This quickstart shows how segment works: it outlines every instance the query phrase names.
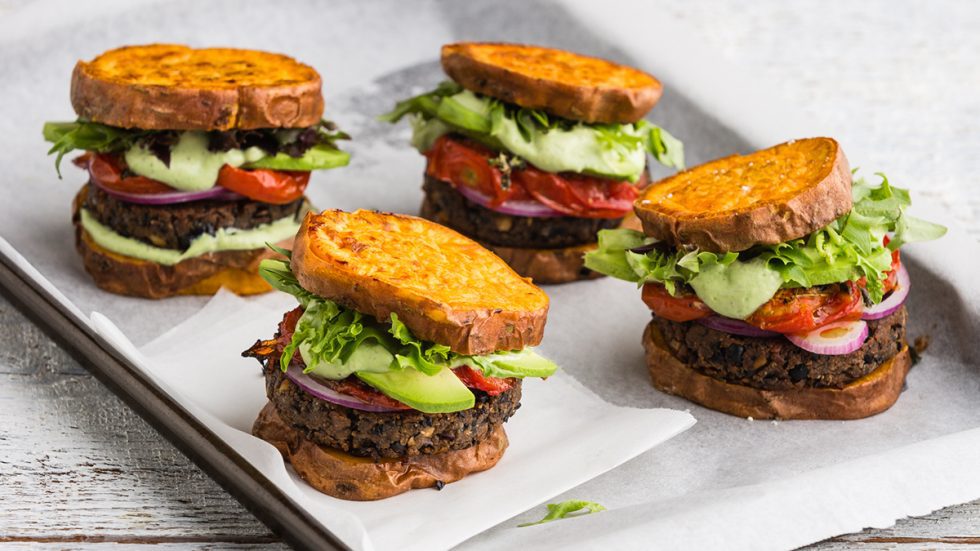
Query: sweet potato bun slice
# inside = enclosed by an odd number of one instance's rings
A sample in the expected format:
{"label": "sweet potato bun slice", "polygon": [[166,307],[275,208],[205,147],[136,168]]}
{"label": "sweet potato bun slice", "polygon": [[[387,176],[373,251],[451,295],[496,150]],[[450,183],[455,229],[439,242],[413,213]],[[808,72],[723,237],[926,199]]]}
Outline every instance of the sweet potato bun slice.
{"label": "sweet potato bun slice", "polygon": [[429,488],[458,481],[469,474],[490,469],[501,459],[509,443],[503,426],[499,426],[484,440],[469,448],[437,454],[415,456],[399,459],[375,461],[368,458],[356,457],[338,450],[316,444],[305,438],[300,432],[283,421],[270,402],[261,411],[253,426],[252,434],[274,445],[292,465],[296,472],[314,488],[321,492],[340,499],[363,501],[383,499],[414,489]]}
{"label": "sweet potato bun slice", "polygon": [[469,90],[524,107],[542,110],[561,117],[592,123],[631,123],[640,120],[658,101],[662,93],[661,83],[645,72],[601,59],[550,48],[516,44],[464,42],[442,46],[441,55],[442,66],[448,76]]}
{"label": "sweet potato bun slice", "polygon": [[711,409],[738,416],[759,419],[804,419],[847,420],[868,417],[886,410],[896,402],[900,394],[911,363],[908,347],[904,346],[896,355],[882,363],[877,369],[840,389],[832,388],[807,388],[787,390],[764,390],[730,383],[702,374],[675,357],[667,347],[658,329],[651,323],[646,328],[643,338],[647,364],[654,387],[664,392],[682,397]]}
{"label": "sweet potato bun slice", "polygon": [[712,252],[740,251],[758,244],[775,244],[802,237],[824,226],[851,210],[851,175],[847,159],[836,141],[830,138],[810,138],[792,141],[744,156],[734,155],[704,164],[652,184],[635,203],[634,208],[647,234],[675,245],[693,246]]}
{"label": "sweet potato bun slice", "polygon": [[512,270],[505,262],[477,243],[450,229],[417,217],[361,210],[351,213],[329,209],[319,214],[309,213],[303,223],[294,244],[291,267],[304,289],[385,321],[393,311],[418,338],[446,345],[457,353],[482,355],[502,350],[515,350],[539,344],[543,335],[549,302],[544,292]]}
{"label": "sweet potato bun slice", "polygon": [[113,126],[154,130],[220,130],[310,126],[319,121],[323,111],[320,76],[315,70],[287,56],[259,51],[222,48],[195,49],[180,45],[154,44],[141,46],[129,46],[107,51],[89,62],[78,61],[72,76],[71,100],[78,117]]}

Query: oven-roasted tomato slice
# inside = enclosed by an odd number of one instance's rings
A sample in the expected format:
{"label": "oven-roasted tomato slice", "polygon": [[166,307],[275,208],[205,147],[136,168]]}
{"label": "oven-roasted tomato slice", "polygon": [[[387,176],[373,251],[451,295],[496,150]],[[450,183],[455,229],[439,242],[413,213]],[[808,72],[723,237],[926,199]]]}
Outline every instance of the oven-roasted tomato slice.
{"label": "oven-roasted tomato slice", "polygon": [[[858,319],[862,312],[862,296],[858,285],[853,282],[809,288],[780,289],[772,299],[761,306],[744,321],[761,329],[787,334],[811,331],[826,324],[843,319]],[[681,322],[695,320],[712,314],[710,308],[693,293],[682,293],[677,296],[671,296],[663,285],[656,283],[648,283],[643,286],[642,298],[656,315],[671,321]]]}
{"label": "oven-roasted tomato slice", "polygon": [[[891,253],[892,260],[890,269],[887,273],[883,286],[884,293],[886,294],[894,290],[897,285],[897,271],[901,264],[900,255],[900,250],[896,249]],[[883,243],[886,247],[891,239],[886,235],[883,239]]]}
{"label": "oven-roasted tomato slice", "polygon": [[761,329],[787,334],[808,332],[832,322],[844,319],[859,319],[863,309],[862,296],[858,285],[852,282],[809,288],[780,289],[772,299],[764,304],[744,321]]}
{"label": "oven-roasted tomato slice", "polygon": [[272,204],[286,204],[302,197],[310,179],[310,172],[302,171],[281,171],[266,169],[245,170],[228,165],[224,165],[221,169],[218,176],[217,185],[238,193],[254,200]]}
{"label": "oven-roasted tomato slice", "polygon": [[341,380],[334,380],[318,379],[321,383],[329,387],[339,393],[354,397],[369,404],[391,409],[404,410],[413,409],[408,406],[391,398],[370,386],[362,382],[355,376],[350,376]]}
{"label": "oven-roasted tomato slice", "polygon": [[497,206],[508,200],[520,200],[533,199],[561,213],[571,216],[589,218],[621,218],[631,211],[633,203],[646,183],[646,174],[637,184],[578,174],[556,173],[546,172],[529,165],[512,169],[508,185],[503,184],[506,180],[499,169],[490,163],[498,154],[483,145],[462,139],[445,135],[436,140],[435,144],[425,154],[428,160],[426,170],[428,176],[448,182],[455,187],[465,186],[477,191],[490,198],[490,207]]}
{"label": "oven-roasted tomato slice", "polygon": [[677,322],[685,322],[705,317],[712,314],[712,310],[693,293],[682,293],[672,297],[663,285],[658,283],[648,283],[643,286],[642,295],[642,300],[658,317]]}
{"label": "oven-roasted tomato slice", "polygon": [[510,190],[504,189],[500,171],[489,164],[489,160],[493,154],[491,150],[477,144],[468,144],[442,135],[426,154],[428,160],[426,171],[428,176],[448,182],[457,187],[466,186],[491,198],[491,205],[499,205],[512,196]]}
{"label": "oven-roasted tomato slice", "polygon": [[174,188],[150,178],[134,175],[123,177],[125,163],[116,155],[88,152],[73,160],[73,163],[80,167],[88,170],[91,180],[100,186],[104,188],[120,192],[145,195],[175,192]]}
{"label": "oven-roasted tomato slice", "polygon": [[513,180],[527,191],[533,198],[555,210],[571,216],[594,218],[621,218],[632,210],[633,203],[639,195],[639,188],[628,182],[611,180],[579,175],[568,175],[545,172],[533,167],[528,167],[514,173]]}
{"label": "oven-roasted tomato slice", "polygon": [[478,370],[465,365],[452,370],[466,387],[480,390],[491,396],[495,396],[512,388],[514,384],[514,379],[506,378],[486,377]]}

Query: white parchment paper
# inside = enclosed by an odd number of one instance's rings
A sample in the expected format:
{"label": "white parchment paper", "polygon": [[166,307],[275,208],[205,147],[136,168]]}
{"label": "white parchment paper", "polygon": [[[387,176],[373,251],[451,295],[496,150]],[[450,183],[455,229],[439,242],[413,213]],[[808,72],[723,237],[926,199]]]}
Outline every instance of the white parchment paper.
{"label": "white parchment paper", "polygon": [[[314,66],[323,74],[328,116],[353,134],[351,167],[313,175],[309,193],[317,206],[417,212],[423,159],[407,145],[408,130],[373,121],[397,99],[428,88],[443,77],[436,61],[440,44],[459,39],[494,39],[547,44],[617,59],[651,71],[663,80],[666,94],[649,117],[685,141],[689,165],[816,132],[754,82],[688,40],[683,24],[639,3],[611,11],[601,2],[561,4],[541,0],[516,3],[476,2],[235,2],[225,0],[203,4],[186,1],[103,4],[35,3],[20,20],[0,19],[0,150],[6,162],[1,186],[10,200],[0,203],[0,234],[82,312],[100,311],[138,345],[146,344],[203,307],[205,299],[187,298],[153,302],[110,296],[93,288],[74,252],[68,214],[71,197],[85,178],[66,164],[64,181],[57,181],[40,134],[41,121],[74,118],[67,97],[73,63],[120,44],[162,41],[241,46],[287,52]],[[788,548],[866,526],[884,526],[901,517],[980,497],[975,453],[980,443],[980,381],[980,296],[976,289],[980,247],[955,226],[942,241],[910,246],[902,252],[912,277],[909,335],[932,337],[924,359],[909,375],[907,390],[893,409],[870,419],[847,422],[754,422],[712,412],[651,389],[643,365],[640,335],[649,315],[631,284],[606,279],[546,289],[553,301],[543,352],[560,363],[568,376],[611,404],[641,408],[689,409],[700,422],[682,435],[554,499],[582,498],[602,502],[610,512],[534,528],[513,529],[514,525],[543,515],[541,506],[499,525],[464,545],[486,548],[511,543],[533,548],[565,541],[596,546]],[[238,428],[252,412],[244,406],[226,423],[223,411],[200,409],[200,415],[230,426],[223,435],[251,446]],[[645,432],[612,425],[619,446],[629,446]],[[915,214],[943,222],[947,217],[913,195]],[[211,342],[211,334],[201,330],[187,345]],[[529,384],[529,399],[549,386]],[[514,423],[535,412],[529,402]],[[616,17],[626,10],[644,17]],[[851,152],[853,166],[865,164]],[[847,152],[847,136],[838,136]],[[266,455],[271,469],[277,458]]]}
{"label": "white parchment paper", "polygon": [[[272,446],[250,435],[251,425],[266,401],[264,383],[257,362],[236,354],[260,337],[271,337],[284,312],[295,307],[292,297],[273,295],[249,301],[222,291],[193,317],[137,351],[119,329],[100,313],[92,316],[98,332],[129,353],[132,360],[152,374],[156,381],[275,482],[295,501],[317,513],[317,518],[352,547],[368,549],[439,549],[452,546],[550,497],[613,468],[694,425],[691,414],[677,410],[619,407],[604,402],[562,371],[547,380],[525,381],[521,410],[506,425],[510,444],[503,459],[492,470],[465,478],[438,491],[414,491],[377,502],[348,502],[325,496],[307,486],[282,460]],[[639,435],[624,442],[622,434]]]}

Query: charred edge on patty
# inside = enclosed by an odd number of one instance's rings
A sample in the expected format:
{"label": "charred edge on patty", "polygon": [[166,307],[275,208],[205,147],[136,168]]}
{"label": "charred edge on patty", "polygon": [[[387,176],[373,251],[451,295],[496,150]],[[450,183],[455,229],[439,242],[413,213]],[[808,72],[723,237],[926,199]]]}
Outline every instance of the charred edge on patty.
{"label": "charred edge on patty", "polygon": [[562,217],[537,218],[506,215],[474,203],[455,190],[451,184],[426,175],[423,186],[428,202],[434,212],[427,213],[433,221],[447,226],[478,241],[492,245],[508,247],[540,249],[569,247],[595,243],[598,230],[617,228],[623,219],[613,219]]}
{"label": "charred edge on patty", "polygon": [[520,407],[521,385],[519,380],[512,388],[494,397],[472,388],[477,404],[471,409],[451,413],[428,414],[414,410],[381,413],[361,411],[337,405],[311,396],[295,385],[278,369],[264,369],[267,395],[282,419],[314,443],[341,450],[354,456],[367,457],[377,460],[446,452],[468,448],[487,438]]}
{"label": "charred edge on patty", "polygon": [[83,206],[97,221],[123,236],[135,239],[153,246],[170,249],[185,250],[195,238],[203,234],[212,234],[223,228],[250,229],[291,216],[298,217],[307,199],[301,198],[287,204],[277,205],[248,200],[230,201],[220,201],[208,200],[158,206],[129,203],[115,198],[93,185],[87,184]]}
{"label": "charred edge on patty", "polygon": [[846,355],[819,355],[800,349],[784,338],[761,338],[738,336],[708,328],[696,322],[675,322],[653,316],[653,322],[660,331],[671,353],[681,361],[705,375],[731,383],[766,390],[781,390],[810,387],[815,388],[841,388],[876,369],[902,349],[905,342],[906,309],[902,307],[894,313],[879,320],[868,321],[869,335],[862,347],[856,351]]}

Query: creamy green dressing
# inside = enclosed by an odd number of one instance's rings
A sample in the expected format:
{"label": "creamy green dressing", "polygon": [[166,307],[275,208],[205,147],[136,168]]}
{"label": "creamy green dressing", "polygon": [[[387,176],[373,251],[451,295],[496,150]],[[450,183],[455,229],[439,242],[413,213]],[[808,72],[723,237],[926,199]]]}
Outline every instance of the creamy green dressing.
{"label": "creamy green dressing", "polygon": [[80,210],[81,225],[89,234],[94,242],[107,250],[123,255],[153,262],[164,265],[174,265],[184,260],[212,252],[236,250],[249,250],[265,248],[267,243],[275,243],[294,236],[298,232],[300,224],[291,216],[251,229],[221,228],[214,234],[203,234],[193,239],[189,247],[184,251],[156,247],[135,239],[123,236],[98,222],[85,208]]}
{"label": "creamy green dressing", "polygon": [[123,154],[128,167],[133,173],[162,182],[176,189],[184,191],[202,191],[212,188],[216,183],[220,169],[226,164],[236,167],[267,157],[268,153],[257,147],[251,147],[245,150],[233,149],[223,152],[212,152],[208,150],[208,141],[206,133],[195,131],[181,132],[178,142],[172,147],[169,166],[165,164],[144,146],[134,145]]}
{"label": "creamy green dressing", "polygon": [[[641,142],[631,151],[617,151],[604,147],[596,130],[585,124],[579,124],[569,129],[551,129],[546,132],[531,130],[531,140],[526,140],[514,120],[505,117],[497,127],[491,130],[490,135],[509,151],[522,158],[541,170],[552,172],[568,172],[616,175],[635,181],[643,172],[648,158]],[[440,135],[449,131],[450,127],[435,118],[428,121],[414,121],[412,144],[423,151]],[[477,96],[467,89],[449,98],[465,109],[483,117],[489,117],[490,109],[489,100]],[[622,125],[625,132],[641,135],[631,124]]]}
{"label": "creamy green dressing", "polygon": [[736,261],[727,266],[719,264],[709,264],[702,267],[700,273],[689,282],[699,298],[714,311],[723,316],[738,319],[745,319],[763,304],[770,300],[783,283],[783,279],[778,272],[767,267],[765,262],[759,259],[753,259],[746,262]]}

